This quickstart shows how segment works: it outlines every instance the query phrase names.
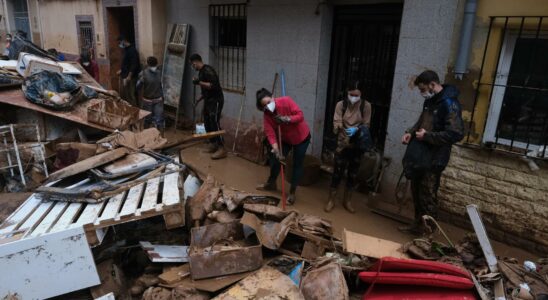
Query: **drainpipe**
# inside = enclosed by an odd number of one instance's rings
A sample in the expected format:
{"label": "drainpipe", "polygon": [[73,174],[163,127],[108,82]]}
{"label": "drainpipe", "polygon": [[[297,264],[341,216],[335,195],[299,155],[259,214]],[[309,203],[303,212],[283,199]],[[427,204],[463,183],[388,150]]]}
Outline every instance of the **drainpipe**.
{"label": "drainpipe", "polygon": [[471,50],[473,32],[476,14],[477,4],[478,0],[466,0],[462,25],[460,35],[459,47],[456,61],[454,70],[455,78],[461,80],[464,74],[467,73],[468,63]]}

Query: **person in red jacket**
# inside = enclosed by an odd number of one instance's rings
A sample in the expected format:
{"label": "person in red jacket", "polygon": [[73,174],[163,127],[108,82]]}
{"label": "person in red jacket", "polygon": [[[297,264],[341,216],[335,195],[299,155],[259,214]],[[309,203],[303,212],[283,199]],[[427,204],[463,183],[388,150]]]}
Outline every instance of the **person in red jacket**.
{"label": "person in red jacket", "polygon": [[93,59],[92,58],[90,53],[88,52],[83,52],[80,56],[80,57],[78,61],[81,65],[86,71],[90,75],[98,82],[99,82],[99,68],[97,62]]}
{"label": "person in red jacket", "polygon": [[[263,88],[256,92],[256,103],[257,109],[264,112],[264,120],[263,129],[269,144],[272,148],[269,159],[270,161],[270,175],[267,182],[257,187],[258,190],[268,190],[272,191],[277,190],[276,181],[280,171],[280,161],[283,161],[290,151],[293,151],[293,159],[291,183],[289,195],[286,202],[290,205],[296,201],[295,191],[303,174],[303,165],[306,152],[309,145],[311,137],[309,128],[304,119],[303,112],[291,97],[286,96],[277,98],[273,98],[271,92]],[[282,145],[279,145],[278,138],[278,128],[281,128],[281,135]]]}

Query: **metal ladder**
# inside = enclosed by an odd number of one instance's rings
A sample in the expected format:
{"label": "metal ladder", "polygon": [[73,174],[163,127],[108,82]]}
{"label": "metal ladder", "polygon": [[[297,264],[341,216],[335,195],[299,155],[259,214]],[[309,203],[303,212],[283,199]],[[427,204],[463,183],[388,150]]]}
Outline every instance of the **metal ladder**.
{"label": "metal ladder", "polygon": [[[0,170],[9,169],[11,176],[15,176],[14,168],[18,168],[22,182],[26,187],[26,182],[24,174],[23,164],[21,160],[20,150],[32,148],[38,148],[39,161],[37,162],[42,164],[42,169],[46,177],[48,176],[48,172],[45,157],[45,149],[43,143],[41,143],[38,125],[28,124],[12,124],[8,125],[0,126],[0,135],[2,138],[4,148],[0,148],[0,153],[6,152],[6,154],[8,165],[6,166],[0,167]],[[27,145],[21,146],[17,145],[16,133],[17,129],[21,129],[24,128],[32,128],[36,133],[36,143],[32,143]],[[13,162],[11,151],[15,152],[16,163]],[[8,139],[11,135],[11,141]]]}

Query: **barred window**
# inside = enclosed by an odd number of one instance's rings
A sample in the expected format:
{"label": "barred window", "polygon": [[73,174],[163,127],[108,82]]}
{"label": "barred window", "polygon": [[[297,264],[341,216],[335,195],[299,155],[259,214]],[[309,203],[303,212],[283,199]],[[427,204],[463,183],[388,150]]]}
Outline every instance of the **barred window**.
{"label": "barred window", "polygon": [[93,16],[86,16],[78,15],[76,17],[78,36],[78,41],[79,45],[80,53],[86,52],[90,52],[94,55],[94,48],[95,46],[94,39]]}
{"label": "barred window", "polygon": [[210,15],[211,32],[210,45],[213,55],[213,64],[218,73],[221,84],[224,90],[239,92],[243,92],[245,88],[245,70],[246,48],[246,31],[247,25],[246,4],[229,4],[227,5],[210,5],[209,11]]}
{"label": "barred window", "polygon": [[[474,128],[478,129],[478,122],[483,110],[484,126],[481,142],[486,146],[501,150],[525,154],[539,158],[548,158],[548,102],[548,55],[548,17],[491,17],[490,25],[488,34],[475,97],[471,121],[476,123]],[[467,138],[468,143],[472,138],[470,132]]]}

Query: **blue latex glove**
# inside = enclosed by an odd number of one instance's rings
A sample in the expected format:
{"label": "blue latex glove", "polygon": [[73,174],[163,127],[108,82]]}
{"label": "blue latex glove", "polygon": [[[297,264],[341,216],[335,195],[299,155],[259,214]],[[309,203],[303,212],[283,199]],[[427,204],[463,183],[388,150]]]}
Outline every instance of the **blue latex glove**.
{"label": "blue latex glove", "polygon": [[358,130],[358,128],[356,127],[352,127],[345,129],[345,131],[348,137],[352,137]]}

